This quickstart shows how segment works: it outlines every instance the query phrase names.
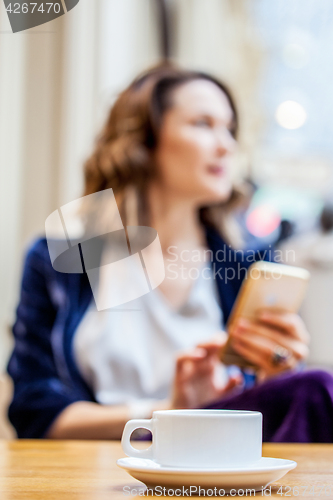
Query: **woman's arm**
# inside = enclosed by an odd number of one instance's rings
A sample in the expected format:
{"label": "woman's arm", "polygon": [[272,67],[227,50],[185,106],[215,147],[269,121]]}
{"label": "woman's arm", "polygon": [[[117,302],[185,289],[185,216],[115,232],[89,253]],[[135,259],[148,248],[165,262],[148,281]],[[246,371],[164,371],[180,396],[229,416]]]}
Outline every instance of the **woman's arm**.
{"label": "woman's arm", "polygon": [[[92,402],[80,401],[72,404],[64,409],[51,426],[45,437],[51,439],[120,439],[126,422],[132,417],[128,406],[106,406]],[[171,409],[170,401],[164,400],[155,404],[150,413],[155,410]],[[152,418],[148,414],[146,418]]]}
{"label": "woman's arm", "polygon": [[55,420],[46,434],[44,438],[53,439],[120,439],[125,422],[130,418],[127,406],[116,406],[118,407],[103,406],[93,402],[82,401],[78,401],[66,407]]}

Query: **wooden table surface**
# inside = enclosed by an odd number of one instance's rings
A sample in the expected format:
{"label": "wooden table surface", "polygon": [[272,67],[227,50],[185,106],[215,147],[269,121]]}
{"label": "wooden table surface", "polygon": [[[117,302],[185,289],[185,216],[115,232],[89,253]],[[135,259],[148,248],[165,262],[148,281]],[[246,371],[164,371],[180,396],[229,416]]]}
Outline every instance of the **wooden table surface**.
{"label": "wooden table surface", "polygon": [[[11,441],[0,441],[0,500],[118,500],[132,497],[124,495],[124,486],[141,490],[141,495],[137,498],[143,498],[144,485],[134,479],[116,465],[116,460],[124,456],[119,441],[58,441],[36,440],[15,440]],[[289,473],[272,487],[272,498],[284,498],[288,496],[297,497],[297,491],[294,487],[299,487],[299,498],[333,498],[333,444],[264,444],[263,456],[292,459],[298,462],[298,467]],[[278,488],[283,484],[282,495],[278,495]],[[263,498],[260,491],[255,496]]]}

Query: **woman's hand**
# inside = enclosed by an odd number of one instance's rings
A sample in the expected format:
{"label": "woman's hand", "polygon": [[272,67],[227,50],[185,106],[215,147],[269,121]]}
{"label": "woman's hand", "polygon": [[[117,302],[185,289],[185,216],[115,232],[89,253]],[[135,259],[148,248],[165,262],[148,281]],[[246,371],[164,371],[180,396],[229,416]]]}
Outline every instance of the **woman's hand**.
{"label": "woman's hand", "polygon": [[226,333],[222,332],[209,342],[200,344],[192,350],[181,353],[177,358],[175,375],[173,388],[172,405],[173,408],[200,408],[227,394],[232,389],[236,386],[242,383],[243,379],[241,375],[235,375],[229,378],[227,385],[219,380],[218,372],[221,367],[221,363],[219,359],[219,352],[226,342],[227,338]]}
{"label": "woman's hand", "polygon": [[262,380],[287,370],[295,368],[298,363],[307,357],[309,350],[308,346],[310,338],[302,319],[296,314],[278,312],[274,312],[266,309],[259,312],[256,322],[243,319],[238,320],[229,333],[231,337],[233,347],[240,355],[248,360],[259,368],[259,379]]}

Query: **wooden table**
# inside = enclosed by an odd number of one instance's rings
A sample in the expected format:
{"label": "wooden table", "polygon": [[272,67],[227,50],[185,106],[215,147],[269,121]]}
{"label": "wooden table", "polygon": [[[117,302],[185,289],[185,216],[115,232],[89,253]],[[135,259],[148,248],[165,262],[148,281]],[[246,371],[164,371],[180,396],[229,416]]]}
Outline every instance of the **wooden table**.
{"label": "wooden table", "polygon": [[[119,500],[133,497],[124,495],[123,487],[143,489],[143,485],[132,478],[116,465],[116,460],[124,455],[119,442],[113,441],[57,441],[35,440],[16,440],[11,441],[0,441],[0,500]],[[333,445],[327,444],[320,445],[286,444],[265,444],[263,450],[265,456],[286,458],[298,461],[298,467],[289,473],[272,487],[272,498],[283,498],[296,496],[297,491],[294,487],[299,487],[299,498],[333,498]],[[277,493],[280,485],[283,485],[283,496]],[[288,491],[287,485],[292,489],[288,496]],[[256,496],[262,498],[260,491]],[[145,498],[141,495],[136,498]]]}

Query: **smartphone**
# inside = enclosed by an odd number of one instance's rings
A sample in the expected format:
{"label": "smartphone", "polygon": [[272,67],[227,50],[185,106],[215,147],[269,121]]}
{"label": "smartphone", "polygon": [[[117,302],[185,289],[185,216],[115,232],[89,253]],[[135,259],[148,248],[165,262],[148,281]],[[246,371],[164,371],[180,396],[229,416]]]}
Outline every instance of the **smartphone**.
{"label": "smartphone", "polygon": [[[274,311],[279,311],[297,313],[299,309],[306,292],[310,274],[306,269],[281,264],[262,261],[258,261],[250,266],[247,272],[247,276],[242,285],[233,308],[226,327],[227,332],[238,318],[255,319],[258,311],[264,308],[268,308]],[[227,365],[235,364],[241,367],[254,367],[250,362],[243,358],[236,352],[232,348],[230,339],[221,352],[221,361]]]}

